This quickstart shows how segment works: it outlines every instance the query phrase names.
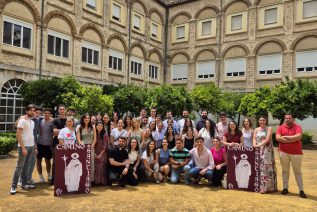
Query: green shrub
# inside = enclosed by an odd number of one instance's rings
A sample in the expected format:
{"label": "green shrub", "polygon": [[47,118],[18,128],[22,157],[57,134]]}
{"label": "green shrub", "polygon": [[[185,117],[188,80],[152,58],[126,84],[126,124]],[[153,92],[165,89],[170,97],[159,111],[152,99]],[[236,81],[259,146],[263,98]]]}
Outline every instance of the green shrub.
{"label": "green shrub", "polygon": [[17,144],[16,139],[11,137],[2,137],[4,136],[0,137],[0,155],[4,155],[7,154],[15,148]]}
{"label": "green shrub", "polygon": [[0,132],[0,137],[8,137],[15,138],[16,136],[16,132]]}
{"label": "green shrub", "polygon": [[[312,141],[313,135],[311,135],[307,132],[304,132],[302,135],[302,144],[304,145],[312,143]],[[273,145],[276,146],[278,146],[278,142],[276,140],[276,133],[273,133],[272,136]]]}

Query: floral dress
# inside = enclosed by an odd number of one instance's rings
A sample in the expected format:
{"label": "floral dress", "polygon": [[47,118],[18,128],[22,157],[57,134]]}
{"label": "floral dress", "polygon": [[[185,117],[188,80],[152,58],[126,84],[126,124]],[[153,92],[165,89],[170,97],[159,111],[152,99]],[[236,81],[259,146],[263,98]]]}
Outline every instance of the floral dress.
{"label": "floral dress", "polygon": [[[277,191],[277,184],[276,169],[274,156],[273,145],[271,140],[270,142],[260,148],[260,192],[264,193]],[[266,139],[267,133],[267,128],[264,129],[260,128],[256,135],[256,142],[257,144],[261,143],[262,140]]]}

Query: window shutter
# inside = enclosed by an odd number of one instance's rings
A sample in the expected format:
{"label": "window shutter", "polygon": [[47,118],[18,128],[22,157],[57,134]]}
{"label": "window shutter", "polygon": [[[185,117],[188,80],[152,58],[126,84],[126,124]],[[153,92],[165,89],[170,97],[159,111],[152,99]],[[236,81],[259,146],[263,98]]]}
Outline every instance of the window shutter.
{"label": "window shutter", "polygon": [[202,22],[202,34],[203,36],[208,35],[212,34],[211,33],[212,22],[210,21],[204,21],[206,22]]}
{"label": "window shutter", "polygon": [[270,24],[277,23],[277,8],[271,8],[273,9],[269,9],[265,10],[265,24]]}
{"label": "window shutter", "polygon": [[296,68],[314,67],[317,67],[317,51],[305,51],[303,52],[297,52],[296,55]]}
{"label": "window shutter", "polygon": [[303,18],[306,18],[313,17],[317,16],[317,0],[310,0],[312,1],[307,1],[303,2]]}
{"label": "window shutter", "polygon": [[205,62],[201,62],[197,63],[197,75],[206,75],[215,74],[215,61],[207,61]]}
{"label": "window shutter", "polygon": [[245,72],[246,68],[246,58],[237,58],[233,59],[226,59],[225,62],[225,73],[232,72]]}
{"label": "window shutter", "polygon": [[282,59],[282,55],[280,54],[273,54],[275,55],[271,55],[259,56],[258,59],[258,71],[275,70],[281,70]]}
{"label": "window shutter", "polygon": [[231,19],[231,28],[232,32],[234,30],[238,30],[242,29],[242,15],[235,15],[237,16],[232,16]]}

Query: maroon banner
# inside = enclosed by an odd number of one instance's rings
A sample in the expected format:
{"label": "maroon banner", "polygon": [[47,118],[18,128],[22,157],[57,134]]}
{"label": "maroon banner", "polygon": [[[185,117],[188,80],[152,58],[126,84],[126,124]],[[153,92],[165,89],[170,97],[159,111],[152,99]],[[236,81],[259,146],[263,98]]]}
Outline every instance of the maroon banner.
{"label": "maroon banner", "polygon": [[228,147],[227,150],[228,154],[227,175],[227,188],[235,190],[244,190],[248,191],[259,192],[260,185],[260,181],[259,164],[260,166],[259,150],[252,147],[238,147]]}
{"label": "maroon banner", "polygon": [[69,144],[65,145],[57,145],[55,151],[55,167],[54,190],[54,196],[60,196],[66,194],[71,194],[90,193],[90,174],[91,152],[91,145],[79,144]]}

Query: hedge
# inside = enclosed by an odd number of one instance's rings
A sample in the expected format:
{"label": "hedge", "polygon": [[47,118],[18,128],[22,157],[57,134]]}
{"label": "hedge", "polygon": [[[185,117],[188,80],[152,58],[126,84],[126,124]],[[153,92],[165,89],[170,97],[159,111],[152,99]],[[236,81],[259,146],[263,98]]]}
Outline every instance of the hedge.
{"label": "hedge", "polygon": [[15,148],[16,148],[17,144],[16,139],[12,137],[8,137],[0,136],[0,155],[4,155],[9,153],[10,152]]}

